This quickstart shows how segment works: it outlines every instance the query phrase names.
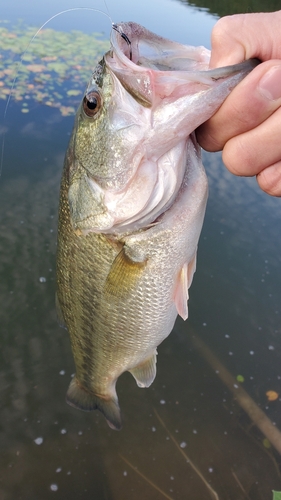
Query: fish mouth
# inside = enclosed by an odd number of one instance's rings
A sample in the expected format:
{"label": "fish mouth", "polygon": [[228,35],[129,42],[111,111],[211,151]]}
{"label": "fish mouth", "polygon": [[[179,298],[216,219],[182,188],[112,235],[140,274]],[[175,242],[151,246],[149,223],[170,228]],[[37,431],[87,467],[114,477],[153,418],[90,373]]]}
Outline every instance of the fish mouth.
{"label": "fish mouth", "polygon": [[159,89],[159,85],[162,87],[164,82],[159,80],[161,75],[168,84],[170,95],[172,92],[172,87],[178,87],[182,79],[186,84],[187,70],[189,73],[188,82],[192,77],[191,73],[201,70],[207,70],[209,65],[210,51],[201,47],[191,47],[180,44],[161,37],[151,32],[145,28],[133,22],[117,23],[111,33],[111,40],[112,50],[107,53],[105,58],[108,68],[112,71],[122,84],[125,89],[144,107],[151,107],[155,102]]}
{"label": "fish mouth", "polygon": [[112,50],[105,55],[106,64],[119,80],[123,86],[142,106],[151,107],[159,102],[159,98],[174,96],[175,92],[179,96],[179,88],[182,87],[182,95],[186,95],[186,86],[194,83],[208,86],[212,83],[242,72],[247,73],[261,62],[257,59],[252,59],[230,66],[209,70],[210,51],[202,46],[196,47],[185,45],[166,39],[151,32],[137,23],[130,22],[122,23],[115,24],[111,34],[111,42]]}
{"label": "fish mouth", "polygon": [[[84,173],[70,185],[69,196],[73,226],[85,233],[93,232],[118,234],[146,228],[158,221],[161,215],[172,206],[181,187],[185,173],[189,167],[188,148],[190,143],[200,164],[200,154],[194,132],[197,127],[214,114],[231,90],[256,64],[249,61],[229,67],[209,71],[210,51],[202,47],[189,47],[171,41],[154,34],[137,24],[128,22],[116,24],[111,35],[111,49],[104,57],[102,75],[110,81],[109,88],[113,89],[108,106],[107,129],[111,142],[109,147],[105,144],[106,158],[102,157],[103,167],[101,172],[97,169],[84,168],[84,162],[79,163]],[[104,82],[101,78],[101,89]]]}

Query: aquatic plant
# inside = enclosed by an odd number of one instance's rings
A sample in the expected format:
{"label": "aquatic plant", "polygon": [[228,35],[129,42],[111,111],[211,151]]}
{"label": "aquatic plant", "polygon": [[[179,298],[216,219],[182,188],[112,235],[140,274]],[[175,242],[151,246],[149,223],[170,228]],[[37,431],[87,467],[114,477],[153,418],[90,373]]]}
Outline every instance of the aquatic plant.
{"label": "aquatic plant", "polygon": [[79,31],[64,32],[51,29],[42,29],[32,42],[29,43],[36,32],[36,28],[23,26],[20,22],[16,27],[0,21],[0,99],[7,99],[13,86],[12,99],[19,103],[23,113],[27,113],[34,102],[57,108],[65,116],[75,113],[76,109],[91,73],[98,60],[109,49],[109,43],[99,32],[89,35]]}

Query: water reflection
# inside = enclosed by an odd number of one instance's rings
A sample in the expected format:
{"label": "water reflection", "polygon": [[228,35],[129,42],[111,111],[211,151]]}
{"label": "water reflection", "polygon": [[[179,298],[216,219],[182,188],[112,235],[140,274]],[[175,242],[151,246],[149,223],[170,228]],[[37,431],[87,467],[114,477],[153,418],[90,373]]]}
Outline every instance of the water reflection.
{"label": "water reflection", "polygon": [[[61,168],[71,126],[71,118],[62,118],[56,109],[33,110],[28,118],[18,113],[10,114],[3,172],[0,184],[0,240],[1,244],[0,283],[1,310],[0,413],[0,499],[44,500],[50,498],[118,500],[160,499],[165,498],[155,485],[173,499],[207,500],[212,498],[209,490],[175,445],[169,432],[217,494],[220,500],[272,500],[272,489],[281,490],[278,454],[263,441],[264,437],[253,425],[230,393],[191,342],[192,331],[199,335],[234,376],[243,375],[243,387],[280,429],[280,400],[269,402],[266,396],[268,390],[280,391],[280,259],[281,235],[277,229],[280,224],[280,201],[263,194],[257,187],[254,179],[236,179],[225,171],[219,155],[203,155],[210,181],[210,198],[199,250],[198,266],[191,292],[189,322],[177,321],[174,331],[159,349],[157,377],[151,389],[139,390],[130,374],[124,374],[118,383],[118,392],[125,426],[120,433],[111,431],[101,415],[80,412],[65,405],[65,395],[74,367],[67,333],[57,325],[54,303],[57,205]],[[169,431],[160,424],[155,409]]]}
{"label": "water reflection", "polygon": [[219,16],[220,17],[228,15],[243,13],[262,12],[272,12],[276,11],[280,9],[280,2],[277,0],[269,0],[265,2],[264,0],[238,0],[238,1],[229,3],[224,0],[194,0],[190,1],[186,0],[179,0],[179,1],[188,5],[193,5],[200,9],[208,10],[211,13]]}

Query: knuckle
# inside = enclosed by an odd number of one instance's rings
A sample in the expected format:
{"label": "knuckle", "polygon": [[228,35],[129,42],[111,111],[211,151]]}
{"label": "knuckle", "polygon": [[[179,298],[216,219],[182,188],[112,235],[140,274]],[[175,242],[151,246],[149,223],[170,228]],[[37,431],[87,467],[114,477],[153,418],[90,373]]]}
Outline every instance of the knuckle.
{"label": "knuckle", "polygon": [[266,168],[257,174],[257,181],[261,189],[269,195],[277,197],[281,197],[281,162],[278,163],[270,167]]}
{"label": "knuckle", "polygon": [[205,127],[200,127],[196,135],[197,135],[197,139],[201,147],[205,150],[209,152],[216,152],[222,150],[224,144],[220,141],[216,134],[217,133],[212,133],[212,129],[210,127],[204,126]]}
{"label": "knuckle", "polygon": [[237,176],[250,176],[256,174],[255,170],[255,163],[254,159],[255,153],[250,146],[244,139],[243,134],[241,136],[237,136],[229,140],[226,144],[223,150],[222,157],[224,163],[230,172]]}
{"label": "knuckle", "polygon": [[226,39],[232,38],[234,32],[233,29],[237,22],[239,17],[241,23],[241,15],[234,15],[230,16],[225,16],[221,18],[218,20],[213,28],[211,38],[213,48],[218,43],[220,44],[225,42]]}

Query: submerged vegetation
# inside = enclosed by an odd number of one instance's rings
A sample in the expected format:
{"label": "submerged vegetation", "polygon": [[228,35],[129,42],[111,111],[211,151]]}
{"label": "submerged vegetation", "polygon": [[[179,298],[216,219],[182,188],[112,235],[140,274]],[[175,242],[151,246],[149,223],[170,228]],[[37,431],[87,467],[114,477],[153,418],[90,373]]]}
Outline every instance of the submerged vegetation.
{"label": "submerged vegetation", "polygon": [[89,35],[79,31],[73,31],[68,33],[51,29],[42,29],[33,40],[36,29],[32,27],[26,27],[19,23],[17,26],[11,26],[7,23],[0,22],[0,99],[7,99],[13,86],[12,99],[18,102],[21,106],[21,111],[25,113],[29,111],[31,103],[37,102],[59,109],[62,115],[66,116],[74,113],[82,95],[83,91],[98,60],[109,49],[109,42],[103,38],[101,34],[95,33]]}

